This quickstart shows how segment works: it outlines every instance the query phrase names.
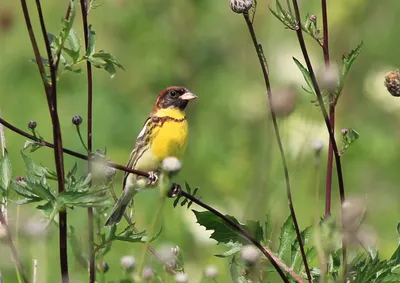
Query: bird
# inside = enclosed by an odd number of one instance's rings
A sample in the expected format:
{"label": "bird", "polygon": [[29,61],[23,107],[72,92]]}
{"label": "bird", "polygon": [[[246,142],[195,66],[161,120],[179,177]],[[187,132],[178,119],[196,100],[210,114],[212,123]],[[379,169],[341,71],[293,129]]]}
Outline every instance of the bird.
{"label": "bird", "polygon": [[[188,141],[188,123],[186,118],[185,109],[190,101],[198,97],[186,88],[181,86],[170,86],[160,92],[153,107],[140,132],[136,139],[135,146],[131,153],[126,167],[137,170],[148,172],[149,174],[148,181],[145,177],[130,173],[125,172],[123,180],[123,188],[122,195],[119,197],[111,211],[109,216],[105,223],[106,226],[110,226],[121,221],[127,207],[137,192],[144,188],[153,188],[158,179],[157,175],[159,171],[163,160],[167,157],[175,157],[181,160],[186,150]],[[144,186],[143,181],[147,182]]]}

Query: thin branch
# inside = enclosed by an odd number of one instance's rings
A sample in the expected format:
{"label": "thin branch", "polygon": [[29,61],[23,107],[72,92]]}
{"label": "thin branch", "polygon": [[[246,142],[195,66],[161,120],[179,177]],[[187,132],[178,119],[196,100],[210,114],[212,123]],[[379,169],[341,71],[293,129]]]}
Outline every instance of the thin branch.
{"label": "thin branch", "polygon": [[[333,161],[333,147],[331,142],[329,142],[328,154],[327,167],[326,186],[325,205],[325,217],[330,216],[331,212],[331,199],[332,183]],[[323,31],[323,41],[321,45],[323,52],[325,67],[326,72],[330,67],[329,44],[328,28],[328,24],[327,5],[326,0],[321,0],[322,13]],[[334,96],[331,92],[329,99],[329,120],[332,131],[334,132],[335,128],[335,105]]]}
{"label": "thin branch", "polygon": [[299,244],[300,249],[303,262],[309,282],[312,282],[312,278],[308,264],[300,231],[296,215],[292,198],[289,174],[288,167],[283,147],[278,124],[275,111],[273,107],[272,100],[272,93],[269,79],[268,70],[261,44],[258,42],[254,28],[250,19],[248,13],[244,13],[244,18],[248,27],[259,61],[264,77],[266,87],[267,91],[267,95],[270,102],[269,104],[271,116],[278,145],[281,157],[285,178],[287,195],[289,206],[290,211],[296,233],[297,240]]}
{"label": "thin branch", "polygon": [[25,283],[29,283],[30,282],[25,272],[24,268],[18,255],[18,253],[13,242],[12,236],[5,218],[3,214],[0,209],[0,222],[2,226],[5,230],[9,247],[11,252],[12,258],[15,263],[17,267],[18,271],[22,277],[22,278]]}
{"label": "thin branch", "polygon": [[[51,143],[44,140],[40,140],[40,139],[16,127],[4,120],[4,119],[0,118],[0,124],[4,125],[7,128],[18,134],[36,142],[38,142],[40,145],[45,146],[50,148],[54,148],[54,144]],[[124,171],[130,173],[146,177],[148,178],[149,174],[146,172],[129,168],[125,166],[117,164],[111,162],[107,162],[106,164],[109,168],[110,167]],[[83,154],[70,150],[71,149],[62,148],[63,152],[67,154],[78,158],[84,160],[88,161],[91,157],[92,156],[89,157]]]}
{"label": "thin branch", "polygon": [[241,227],[223,214],[212,207],[206,204],[199,199],[195,197],[181,189],[181,186],[177,184],[173,184],[172,189],[179,195],[181,195],[186,198],[209,211],[220,218],[236,231],[243,236],[252,243],[264,254],[274,267],[284,282],[290,282],[286,276],[281,269],[282,268],[287,272],[298,282],[303,282],[300,276],[298,275],[290,268],[270,251],[266,248],[261,245],[256,239]]}
{"label": "thin branch", "polygon": [[[0,133],[1,151],[3,157],[4,157],[6,152],[6,141],[5,137],[4,128],[2,124],[0,124]],[[7,197],[3,197],[1,205],[0,204],[0,209],[4,215],[6,222],[8,221],[8,213],[7,206],[8,208],[7,201]],[[2,113],[0,108],[0,120],[2,117]]]}
{"label": "thin branch", "polygon": [[[87,61],[87,101],[88,99],[87,108],[87,133],[88,155],[92,150],[92,120],[93,98],[92,75],[92,69],[91,62]],[[87,211],[88,215],[89,251],[89,282],[94,283],[96,274],[95,269],[94,237],[93,208],[89,207]],[[89,30],[87,17],[88,13],[88,0],[80,0],[83,26],[85,42],[85,48],[87,51],[89,44]],[[88,161],[88,172],[91,172],[92,165],[90,159]]]}
{"label": "thin branch", "polygon": [[[317,82],[307,50],[301,28],[299,28],[301,25],[301,20],[300,13],[298,5],[297,0],[293,0],[293,4],[297,22],[299,27],[296,30],[296,32],[298,39],[310,76],[317,96],[318,102],[322,112],[326,126],[328,130],[330,141],[332,145],[336,163],[337,173],[341,203],[342,205],[345,200],[345,195],[343,177],[340,157],[338,149],[334,135],[324,103],[319,86]],[[347,263],[347,259],[346,244],[343,238],[342,242],[343,260],[343,265],[346,269]],[[346,279],[346,273],[344,277]]]}

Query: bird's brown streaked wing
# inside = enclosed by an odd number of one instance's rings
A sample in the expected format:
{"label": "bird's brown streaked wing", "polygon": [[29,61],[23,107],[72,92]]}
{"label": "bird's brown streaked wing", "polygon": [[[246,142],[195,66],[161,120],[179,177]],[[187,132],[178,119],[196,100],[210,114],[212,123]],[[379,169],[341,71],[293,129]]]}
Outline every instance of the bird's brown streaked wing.
{"label": "bird's brown streaked wing", "polygon": [[[133,169],[134,169],[138,159],[149,147],[149,140],[145,137],[149,137],[151,133],[149,132],[153,129],[151,116],[150,118],[149,116],[144,123],[143,127],[136,140],[135,146],[130,155],[130,157],[126,166],[127,167]],[[123,189],[125,186],[127,178],[130,173],[126,172],[124,173],[123,184]]]}

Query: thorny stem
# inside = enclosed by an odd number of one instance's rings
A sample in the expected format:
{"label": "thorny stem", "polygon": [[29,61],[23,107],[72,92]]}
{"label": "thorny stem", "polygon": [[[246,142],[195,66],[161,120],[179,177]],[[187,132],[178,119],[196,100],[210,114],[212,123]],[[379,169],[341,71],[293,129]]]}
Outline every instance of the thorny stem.
{"label": "thorny stem", "polygon": [[[343,177],[340,157],[336,142],[334,135],[324,103],[319,86],[317,82],[307,50],[301,28],[300,29],[301,23],[300,13],[298,5],[297,0],[292,0],[297,21],[298,25],[296,32],[301,49],[313,84],[317,97],[319,105],[321,109],[328,132],[330,138],[330,142],[332,145],[336,163],[337,173],[341,203],[342,206],[345,200],[345,195]],[[347,251],[346,244],[344,239],[342,239],[343,263],[345,270],[344,274],[344,278],[346,278],[347,256]]]}
{"label": "thorny stem", "polygon": [[[40,0],[36,0],[36,5],[38,12],[40,24],[50,65],[51,84],[47,80],[46,74],[37,43],[35,38],[31,23],[29,12],[27,7],[26,0],[21,0],[21,4],[27,28],[30,38],[38,67],[46,93],[47,102],[52,122],[53,128],[54,152],[54,157],[56,165],[56,170],[58,178],[58,192],[61,193],[64,189],[64,167],[61,132],[57,109],[56,96],[56,71],[53,62],[53,58],[49,41],[47,36],[47,32],[41,7]],[[59,212],[59,246],[60,260],[62,283],[69,283],[67,248],[67,214],[65,210]]]}
{"label": "thorny stem", "polygon": [[255,31],[249,17],[248,13],[244,13],[244,18],[248,27],[256,52],[258,56],[259,62],[263,73],[268,96],[271,116],[278,145],[280,152],[285,178],[287,195],[289,206],[290,211],[296,233],[297,240],[299,244],[300,249],[303,262],[309,282],[312,282],[312,278],[308,264],[300,231],[296,216],[293,202],[291,192],[289,173],[285,155],[280,135],[279,127],[277,121],[276,114],[271,102],[273,98],[270,84],[267,65],[261,44],[258,42]]}
{"label": "thorny stem", "polygon": [[9,247],[12,255],[12,258],[16,265],[18,269],[19,273],[22,277],[22,278],[25,283],[29,283],[30,282],[26,274],[23,266],[18,255],[18,253],[13,242],[12,236],[9,230],[9,228],[5,218],[1,210],[0,211],[0,222],[3,227],[5,230]]}
{"label": "thorny stem", "polygon": [[[92,151],[92,122],[93,98],[92,75],[92,69],[91,62],[87,61],[87,93],[88,100],[87,107],[87,113],[88,117],[87,122],[87,132],[88,156]],[[89,206],[88,211],[88,225],[90,257],[89,264],[89,283],[95,283],[95,265],[94,242],[93,214],[93,208]],[[85,41],[85,47],[87,51],[89,42],[89,32],[87,16],[88,14],[88,4],[87,0],[80,0],[82,17],[83,26]],[[92,166],[90,159],[88,161],[88,171],[90,174]]]}
{"label": "thorny stem", "polygon": [[173,184],[172,189],[175,195],[180,195],[186,198],[209,211],[220,218],[225,222],[232,228],[257,247],[267,258],[271,263],[278,273],[282,279],[286,283],[290,282],[286,276],[281,269],[281,267],[287,272],[298,282],[302,283],[303,281],[299,275],[298,275],[290,268],[270,251],[264,247],[250,234],[237,224],[217,210],[203,202],[201,200],[182,190],[181,186],[177,184]]}

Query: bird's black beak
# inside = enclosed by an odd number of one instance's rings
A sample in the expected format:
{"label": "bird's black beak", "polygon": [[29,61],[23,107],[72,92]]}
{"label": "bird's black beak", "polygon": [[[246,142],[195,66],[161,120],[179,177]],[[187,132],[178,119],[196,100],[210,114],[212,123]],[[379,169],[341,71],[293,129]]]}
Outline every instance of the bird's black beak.
{"label": "bird's black beak", "polygon": [[198,97],[194,94],[190,92],[187,92],[180,96],[180,99],[183,100],[189,101],[197,98]]}

